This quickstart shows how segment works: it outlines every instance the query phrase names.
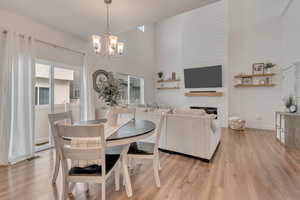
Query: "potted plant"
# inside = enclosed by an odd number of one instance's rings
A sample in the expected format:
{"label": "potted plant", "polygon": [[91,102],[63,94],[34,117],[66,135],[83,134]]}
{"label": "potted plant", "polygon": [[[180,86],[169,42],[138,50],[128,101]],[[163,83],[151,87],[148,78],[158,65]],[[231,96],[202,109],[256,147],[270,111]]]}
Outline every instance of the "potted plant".
{"label": "potted plant", "polygon": [[158,74],[158,78],[161,80],[163,79],[163,72],[159,71],[161,72],[156,73]]}
{"label": "potted plant", "polygon": [[272,73],[271,69],[276,66],[275,64],[271,63],[266,63],[264,67],[264,72],[265,74],[269,74]]}
{"label": "potted plant", "polygon": [[108,79],[98,84],[99,91],[98,93],[98,97],[104,101],[107,105],[111,106],[115,106],[119,103],[116,102],[119,100],[121,92],[121,86],[120,81],[114,78],[112,74],[113,73],[109,73]]}
{"label": "potted plant", "polygon": [[285,104],[286,110],[287,112],[291,112],[292,113],[297,111],[297,107],[295,101],[294,96],[290,95],[286,100],[285,98]]}

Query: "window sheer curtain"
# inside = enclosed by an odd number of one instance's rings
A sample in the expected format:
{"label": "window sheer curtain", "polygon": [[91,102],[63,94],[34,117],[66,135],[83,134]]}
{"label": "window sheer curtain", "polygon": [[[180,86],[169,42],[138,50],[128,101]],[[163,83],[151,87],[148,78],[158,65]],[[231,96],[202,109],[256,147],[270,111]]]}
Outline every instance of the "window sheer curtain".
{"label": "window sheer curtain", "polygon": [[25,35],[21,36],[18,32],[8,31],[4,36],[2,35],[5,45],[3,45],[6,53],[1,60],[3,70],[1,70],[1,94],[0,98],[1,106],[1,136],[1,161],[3,160],[3,164],[11,163],[15,163],[34,156],[34,91],[35,57],[35,41],[32,37]]}
{"label": "window sheer curtain", "polygon": [[8,53],[8,34],[4,34],[0,33],[0,165],[8,165],[9,161],[8,155],[9,151],[10,132],[11,112],[11,68],[9,64]]}

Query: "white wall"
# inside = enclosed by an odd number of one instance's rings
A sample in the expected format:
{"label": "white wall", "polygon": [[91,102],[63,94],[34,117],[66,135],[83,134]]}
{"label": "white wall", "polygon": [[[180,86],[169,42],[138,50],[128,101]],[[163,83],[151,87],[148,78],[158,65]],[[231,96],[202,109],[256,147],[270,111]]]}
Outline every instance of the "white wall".
{"label": "white wall", "polygon": [[[228,106],[227,74],[228,72],[228,23],[227,0],[210,5],[173,17],[161,21],[157,23],[156,38],[156,72],[161,71],[167,74],[174,72],[178,74],[181,80],[180,87],[182,88],[178,90],[156,90],[156,101],[161,104],[166,104],[178,107],[186,108],[190,106],[197,106],[218,107],[222,126],[227,126]],[[190,90],[184,89],[183,70],[187,68],[211,66],[223,64],[223,88],[210,88],[206,90],[216,90],[223,91],[225,96],[221,97],[185,97],[184,93]],[[206,89],[197,89],[201,91]]]}
{"label": "white wall", "polygon": [[[282,48],[283,64],[283,68],[288,69],[284,71],[285,80],[283,84],[282,90],[283,97],[285,98],[293,93],[297,98],[297,103],[299,109],[300,104],[300,77],[299,73],[300,55],[300,41],[299,37],[300,33],[300,20],[299,22],[300,15],[299,11],[300,7],[300,2],[295,0],[291,0],[292,3],[290,5],[283,15],[282,18]],[[294,67],[290,68],[291,65],[295,64],[297,63]],[[297,73],[298,70],[298,75]]]}
{"label": "white wall", "polygon": [[[281,67],[281,38],[280,13],[278,12],[276,17],[261,17],[264,16],[269,16],[268,13],[271,9],[263,9],[260,1],[246,0],[247,1],[231,0],[229,2],[230,23],[229,48],[229,65],[230,73],[229,77],[230,91],[229,107],[230,115],[239,116],[246,120],[248,127],[267,129],[274,129],[274,113],[281,108],[282,101],[281,96],[281,77],[279,67]],[[275,71],[276,75],[273,80],[277,87],[257,88],[234,88],[234,76],[241,72],[248,73],[252,73],[252,63],[259,63],[272,62],[278,65]]]}
{"label": "white wall", "polygon": [[[26,34],[32,36],[37,39],[52,43],[69,48],[77,50],[83,50],[86,45],[86,41],[83,39],[64,32],[58,30],[43,24],[41,24],[27,17],[21,16],[14,13],[3,10],[0,9],[0,30],[5,29],[12,30],[20,33],[21,34]],[[71,65],[82,65],[83,60],[81,56],[65,50],[58,48],[54,48],[48,45],[37,43],[37,57],[41,59],[50,60],[60,63],[63,63]]]}
{"label": "white wall", "polygon": [[283,16],[282,19],[282,24],[283,36],[282,34],[283,43],[282,41],[283,47],[283,62],[284,66],[291,65],[292,63],[299,62],[300,60],[300,38],[299,40],[300,32],[300,15],[299,11],[300,7],[300,1],[294,0],[292,2],[292,3],[289,8]]}

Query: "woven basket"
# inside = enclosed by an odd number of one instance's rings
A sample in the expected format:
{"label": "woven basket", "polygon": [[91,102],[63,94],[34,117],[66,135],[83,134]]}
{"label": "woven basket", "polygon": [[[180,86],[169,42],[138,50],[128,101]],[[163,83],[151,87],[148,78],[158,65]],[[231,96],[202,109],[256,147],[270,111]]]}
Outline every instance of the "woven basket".
{"label": "woven basket", "polygon": [[247,121],[243,120],[237,118],[233,118],[235,119],[230,119],[229,122],[229,127],[234,130],[240,131],[244,131],[246,127],[246,122]]}

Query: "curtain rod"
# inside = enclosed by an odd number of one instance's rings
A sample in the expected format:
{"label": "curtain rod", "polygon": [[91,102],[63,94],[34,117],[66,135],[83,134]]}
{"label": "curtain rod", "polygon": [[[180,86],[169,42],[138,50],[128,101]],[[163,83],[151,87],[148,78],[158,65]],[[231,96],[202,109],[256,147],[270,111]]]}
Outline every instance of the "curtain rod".
{"label": "curtain rod", "polygon": [[[51,46],[55,48],[58,48],[62,49],[75,53],[85,56],[85,53],[75,50],[65,47],[58,45],[48,42],[37,39],[34,40],[37,42]],[[9,31],[5,30],[1,32],[4,34],[7,34],[8,32]],[[20,34],[19,36],[24,38],[25,36],[24,34]]]}

